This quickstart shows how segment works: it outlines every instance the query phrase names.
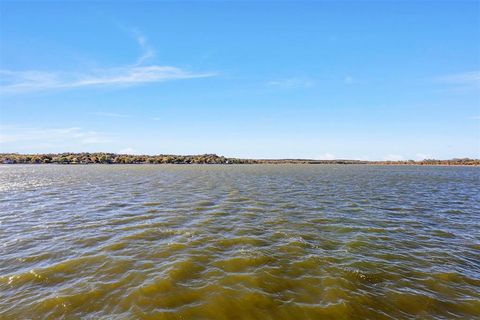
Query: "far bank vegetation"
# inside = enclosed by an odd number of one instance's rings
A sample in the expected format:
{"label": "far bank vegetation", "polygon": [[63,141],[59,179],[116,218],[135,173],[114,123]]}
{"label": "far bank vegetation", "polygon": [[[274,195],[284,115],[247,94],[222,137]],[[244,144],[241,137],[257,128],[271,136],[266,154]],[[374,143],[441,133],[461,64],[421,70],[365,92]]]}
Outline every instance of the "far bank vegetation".
{"label": "far bank vegetation", "polygon": [[49,154],[28,154],[4,153],[0,155],[0,164],[103,164],[260,164],[264,163],[271,164],[363,164],[390,165],[473,165],[477,166],[480,165],[480,159],[471,159],[467,158],[446,160],[427,159],[419,161],[407,160],[409,161],[371,161],[349,160],[321,160],[299,159],[249,159],[229,158],[214,154],[192,155],[135,155],[108,153],[71,153]]}

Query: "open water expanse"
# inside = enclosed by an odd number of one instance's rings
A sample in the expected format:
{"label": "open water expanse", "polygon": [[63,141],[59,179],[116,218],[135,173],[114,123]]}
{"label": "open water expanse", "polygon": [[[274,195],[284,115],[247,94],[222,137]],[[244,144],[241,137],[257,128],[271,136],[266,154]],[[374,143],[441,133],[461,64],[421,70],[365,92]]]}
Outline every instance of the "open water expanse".
{"label": "open water expanse", "polygon": [[359,165],[2,165],[0,169],[0,319],[375,319],[480,319],[480,168],[465,167],[376,166]]}

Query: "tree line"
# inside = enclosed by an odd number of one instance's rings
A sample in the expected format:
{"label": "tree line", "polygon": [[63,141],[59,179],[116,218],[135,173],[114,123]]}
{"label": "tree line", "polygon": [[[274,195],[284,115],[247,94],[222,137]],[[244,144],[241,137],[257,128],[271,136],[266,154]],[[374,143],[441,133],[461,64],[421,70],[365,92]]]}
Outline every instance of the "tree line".
{"label": "tree line", "polygon": [[237,163],[234,159],[228,159],[222,156],[218,156],[214,154],[194,155],[183,156],[175,155],[157,155],[153,156],[145,155],[135,155],[108,153],[62,153],[60,154],[0,154],[0,162],[6,164],[46,164],[50,163],[63,164],[169,164],[167,163],[176,164],[214,164]]}
{"label": "tree line", "polygon": [[107,164],[259,164],[264,163],[277,164],[286,163],[309,164],[370,164],[393,165],[480,165],[480,160],[467,158],[446,160],[427,159],[419,161],[410,160],[404,161],[372,161],[350,160],[320,160],[298,159],[249,159],[229,158],[213,154],[191,155],[137,155],[106,153],[88,153],[83,153],[30,154],[4,153],[0,154],[0,164]]}

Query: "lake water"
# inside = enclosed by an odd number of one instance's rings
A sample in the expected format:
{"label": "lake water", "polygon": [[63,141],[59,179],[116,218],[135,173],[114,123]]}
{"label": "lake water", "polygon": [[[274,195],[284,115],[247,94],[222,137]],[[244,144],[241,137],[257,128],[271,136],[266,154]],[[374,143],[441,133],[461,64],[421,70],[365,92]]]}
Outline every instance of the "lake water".
{"label": "lake water", "polygon": [[102,165],[76,166],[45,165],[0,165],[0,319],[370,319],[480,319],[480,168],[452,167],[335,165]]}

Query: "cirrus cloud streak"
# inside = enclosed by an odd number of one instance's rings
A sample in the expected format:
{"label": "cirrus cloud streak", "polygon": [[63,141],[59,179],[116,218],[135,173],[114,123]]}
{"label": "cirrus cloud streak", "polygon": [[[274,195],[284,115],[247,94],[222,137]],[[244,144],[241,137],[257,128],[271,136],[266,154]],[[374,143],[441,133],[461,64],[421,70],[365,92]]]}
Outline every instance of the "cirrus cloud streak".
{"label": "cirrus cloud streak", "polygon": [[105,86],[124,87],[148,83],[161,82],[172,80],[212,77],[216,73],[198,73],[186,71],[177,67],[152,65],[150,66],[132,66],[115,68],[98,70],[86,74],[66,73],[62,72],[26,71],[22,71],[0,70],[0,75],[2,79],[0,86],[0,92],[5,93],[22,93],[36,91],[41,91],[59,89],[66,89],[86,87],[100,87]]}
{"label": "cirrus cloud streak", "polygon": [[109,143],[113,141],[112,137],[102,132],[89,130],[85,130],[79,127],[53,128],[41,128],[23,127],[6,125],[2,125],[0,128],[0,146],[5,145],[12,145],[20,142],[41,143],[47,142],[53,145],[58,145],[64,143],[74,143],[82,145],[101,144]]}

